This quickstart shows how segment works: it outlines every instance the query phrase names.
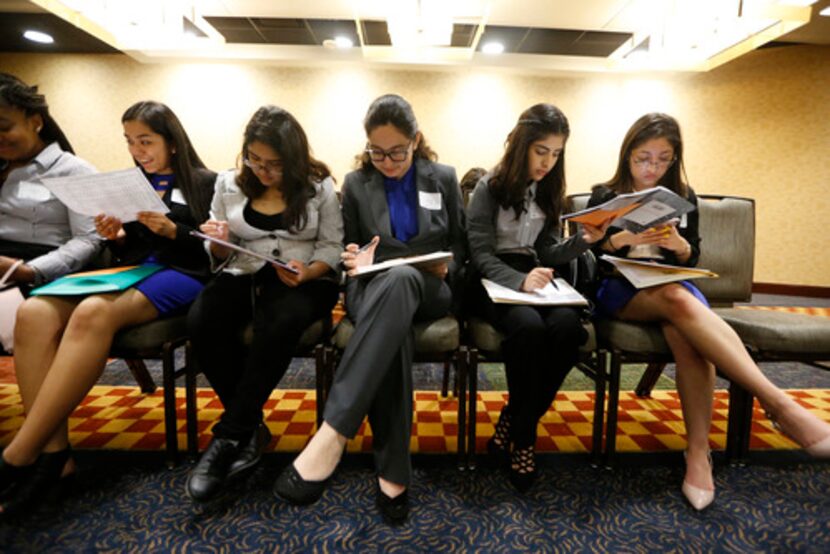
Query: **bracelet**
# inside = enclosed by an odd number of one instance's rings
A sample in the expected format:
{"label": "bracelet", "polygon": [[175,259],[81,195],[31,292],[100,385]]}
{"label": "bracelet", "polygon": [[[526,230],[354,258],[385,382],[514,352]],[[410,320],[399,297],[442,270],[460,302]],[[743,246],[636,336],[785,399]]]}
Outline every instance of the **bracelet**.
{"label": "bracelet", "polygon": [[610,235],[606,241],[608,245],[614,251],[618,250],[617,246],[616,248],[612,241],[614,235]]}

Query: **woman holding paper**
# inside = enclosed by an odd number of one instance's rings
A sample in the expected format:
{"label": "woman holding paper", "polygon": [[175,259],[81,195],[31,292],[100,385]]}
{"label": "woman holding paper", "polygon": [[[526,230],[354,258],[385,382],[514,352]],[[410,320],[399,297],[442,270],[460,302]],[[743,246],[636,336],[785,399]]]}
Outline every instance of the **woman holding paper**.
{"label": "woman holding paper", "polygon": [[[830,457],[830,424],[820,420],[769,381],[750,358],[736,333],[710,309],[703,294],[690,282],[670,283],[638,290],[620,277],[612,276],[603,280],[597,292],[597,306],[600,313],[625,320],[660,323],[677,366],[677,388],[681,400],[687,433],[686,468],[682,491],[693,507],[701,511],[714,500],[714,485],[708,439],[711,422],[716,365],[730,380],[737,382],[760,400],[769,416],[812,455],[825,458]],[[660,185],[698,205],[694,192],[684,181],[683,146],[679,125],[675,119],[665,114],[651,113],[639,118],[628,131],[622,143],[616,173],[609,182],[595,187],[588,206],[599,205],[618,194],[643,190]],[[698,213],[695,209],[677,223],[649,229],[638,234],[610,226],[596,253],[610,253],[617,256],[648,258],[675,265],[694,266],[699,257]]]}
{"label": "woman holding paper", "polygon": [[42,179],[53,177],[91,174],[96,170],[87,162],[77,157],[63,132],[50,114],[44,95],[38,93],[37,87],[28,85],[12,75],[0,72],[0,276],[6,273],[17,260],[22,260],[10,276],[10,282],[38,285],[84,267],[99,251],[100,239],[96,234],[92,218],[72,212],[41,184]]}
{"label": "woman holding paper", "polygon": [[0,503],[0,516],[24,511],[65,482],[76,471],[68,443],[67,418],[97,380],[104,368],[114,335],[121,329],[182,312],[195,298],[209,275],[208,260],[200,242],[188,233],[206,218],[215,174],[205,169],[175,114],[165,105],[155,102],[140,102],[127,110],[121,120],[130,153],[147,176],[170,211],[166,213],[139,212],[138,221],[123,224],[113,217],[102,215],[95,218],[96,231],[103,236],[119,265],[153,262],[163,267],[136,285],[121,292],[78,296],[33,296],[19,309],[16,330],[15,369],[27,416],[16,436],[3,452],[0,464],[0,489],[7,492]]}
{"label": "woman holding paper", "polygon": [[[564,265],[586,251],[603,236],[603,230],[587,225],[566,240],[562,240],[559,219],[565,198],[565,146],[570,132],[567,117],[551,104],[537,104],[523,112],[507,139],[503,157],[493,170],[482,178],[475,187],[468,208],[468,237],[473,265],[478,275],[513,290],[531,293],[551,286],[555,266]],[[482,316],[506,336],[502,344],[510,400],[501,412],[494,435],[487,443],[488,452],[509,467],[510,482],[522,493],[529,488],[537,476],[534,449],[538,421],[546,413],[565,377],[577,360],[579,346],[587,340],[587,334],[581,323],[579,309],[566,306],[538,306],[494,303],[476,278],[469,300],[470,310]]]}
{"label": "woman holding paper", "polygon": [[[450,286],[465,258],[464,219],[460,190],[454,168],[436,163],[436,157],[419,129],[411,105],[399,95],[389,94],[377,98],[370,106],[364,120],[367,143],[357,170],[347,175],[343,189],[343,213],[346,249],[340,256],[351,277],[347,283],[346,309],[356,328],[342,356],[325,409],[324,423],[297,459],[282,472],[275,485],[275,493],[293,503],[306,504],[318,500],[342,456],[347,439],[354,436],[367,413],[372,430],[378,476],[376,502],[384,519],[394,524],[402,523],[408,515],[408,488],[412,473],[409,452],[412,417],[412,397],[413,321],[434,319],[447,315],[453,297]],[[352,276],[358,267],[394,258],[439,251],[452,251],[454,260],[417,269],[407,264],[365,277]]]}
{"label": "woman holding paper", "polygon": [[[226,243],[206,242],[215,269],[222,271],[205,289],[188,314],[194,357],[219,396],[225,410],[212,430],[214,438],[188,478],[187,491],[192,499],[201,503],[214,498],[230,478],[241,476],[256,465],[272,436],[263,421],[262,407],[288,368],[302,333],[317,320],[329,316],[338,298],[339,264],[343,232],[342,216],[328,167],[313,157],[305,133],[296,118],[282,108],[266,105],[255,112],[244,131],[240,168],[219,175],[211,209],[211,218],[200,227],[206,236]],[[243,340],[243,330],[252,323],[253,333],[249,346]],[[239,245],[258,256],[239,252],[226,245]],[[286,261],[278,264],[266,263],[260,256]]]}

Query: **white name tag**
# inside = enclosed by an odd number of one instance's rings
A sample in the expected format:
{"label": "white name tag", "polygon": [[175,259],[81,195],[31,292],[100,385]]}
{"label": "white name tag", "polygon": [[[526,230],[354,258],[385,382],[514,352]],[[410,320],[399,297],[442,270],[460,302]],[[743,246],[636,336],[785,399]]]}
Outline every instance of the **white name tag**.
{"label": "white name tag", "polygon": [[421,207],[431,210],[440,210],[442,207],[442,194],[439,192],[432,193],[432,192],[419,191],[419,203]]}
{"label": "white name tag", "polygon": [[177,203],[186,205],[187,203],[180,189],[178,188],[173,188],[171,195],[171,201]]}
{"label": "white name tag", "polygon": [[687,214],[685,213],[681,216],[679,224],[679,228],[686,228],[687,226]]}
{"label": "white name tag", "polygon": [[37,201],[46,201],[50,199],[52,193],[46,187],[40,184],[28,182],[20,182],[18,188],[18,196],[22,199]]}

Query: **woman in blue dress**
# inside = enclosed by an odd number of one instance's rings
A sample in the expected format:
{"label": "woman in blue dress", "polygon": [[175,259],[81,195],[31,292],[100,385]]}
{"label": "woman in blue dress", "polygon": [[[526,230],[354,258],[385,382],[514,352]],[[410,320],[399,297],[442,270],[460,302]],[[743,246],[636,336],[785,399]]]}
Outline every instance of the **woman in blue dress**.
{"label": "woman in blue dress", "polygon": [[25,511],[67,481],[77,471],[69,448],[67,419],[95,383],[103,371],[114,335],[121,329],[184,312],[201,290],[209,274],[209,262],[201,241],[188,234],[207,218],[215,174],[204,167],[177,117],[167,106],[156,102],[141,102],[130,107],[121,118],[129,152],[169,209],[169,213],[139,212],[138,221],[125,223],[103,213],[95,218],[96,229],[106,240],[116,265],[150,262],[161,264],[163,269],[126,291],[88,296],[37,296],[29,299],[19,308],[15,332],[15,368],[26,415],[23,424],[0,458],[0,518]]}

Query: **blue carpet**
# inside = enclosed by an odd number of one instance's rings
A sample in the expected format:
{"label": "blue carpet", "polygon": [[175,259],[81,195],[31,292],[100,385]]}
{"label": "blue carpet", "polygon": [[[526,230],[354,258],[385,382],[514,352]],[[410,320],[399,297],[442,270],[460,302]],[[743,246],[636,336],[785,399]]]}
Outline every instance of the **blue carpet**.
{"label": "blue carpet", "polygon": [[705,513],[695,513],[681,496],[682,460],[679,455],[626,458],[615,472],[591,468],[580,455],[554,455],[542,457],[543,473],[538,483],[524,496],[513,491],[501,471],[483,468],[471,474],[460,474],[442,457],[419,457],[411,491],[413,509],[408,523],[397,529],[383,524],[374,507],[374,481],[368,457],[350,456],[336,474],[320,502],[305,508],[291,507],[271,496],[271,483],[290,458],[279,455],[266,456],[261,467],[219,502],[207,509],[195,509],[183,491],[189,464],[167,471],[157,457],[123,456],[100,452],[81,452],[83,493],[70,496],[58,507],[46,508],[24,520],[0,524],[0,544],[5,552],[141,551],[280,552],[461,552],[658,552],[828,552],[830,543],[830,465],[813,463],[759,464],[741,467],[716,466],[717,500]]}

